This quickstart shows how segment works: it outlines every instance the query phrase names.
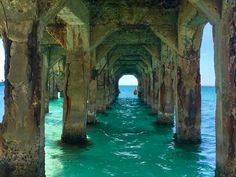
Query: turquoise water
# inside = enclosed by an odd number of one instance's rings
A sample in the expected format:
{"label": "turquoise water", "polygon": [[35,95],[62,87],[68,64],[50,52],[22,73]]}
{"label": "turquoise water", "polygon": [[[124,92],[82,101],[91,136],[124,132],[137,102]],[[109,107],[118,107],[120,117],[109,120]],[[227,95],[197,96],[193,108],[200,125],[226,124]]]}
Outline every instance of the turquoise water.
{"label": "turquoise water", "polygon": [[[46,160],[45,165],[47,177],[106,177],[110,176],[121,177],[214,177],[215,161],[215,91],[214,87],[202,87],[202,144],[193,146],[177,146],[173,141],[174,127],[157,126],[155,122],[158,117],[150,116],[151,109],[142,104],[138,98],[133,95],[134,87],[121,87],[121,93],[119,97],[107,114],[102,114],[98,115],[98,124],[94,126],[88,127],[87,134],[92,143],[89,147],[80,148],[76,146],[63,146],[59,143],[62,127],[62,110],[63,98],[50,102],[50,113],[46,115],[46,148],[45,146]],[[0,112],[3,113],[3,87],[0,87]]]}
{"label": "turquoise water", "polygon": [[98,124],[88,128],[87,132],[92,144],[85,148],[62,146],[59,143],[62,126],[62,109],[63,99],[50,102],[50,113],[46,117],[46,175],[52,177],[106,177],[110,176],[121,177],[213,177],[215,166],[215,131],[214,127],[215,103],[215,91],[213,87],[202,87],[202,141],[201,145],[189,146],[177,146],[173,141],[174,128],[170,127],[157,126],[155,122],[157,118],[148,114],[152,111],[148,107],[143,105],[133,94],[134,87],[121,87],[121,93],[119,97],[107,114],[98,115]]}

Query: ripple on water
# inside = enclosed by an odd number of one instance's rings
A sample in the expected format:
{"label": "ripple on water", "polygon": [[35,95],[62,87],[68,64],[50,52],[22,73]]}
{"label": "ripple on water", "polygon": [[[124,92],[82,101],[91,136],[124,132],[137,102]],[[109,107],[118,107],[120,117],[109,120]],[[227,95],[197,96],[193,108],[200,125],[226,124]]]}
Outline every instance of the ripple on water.
{"label": "ripple on water", "polygon": [[112,176],[121,177],[185,177],[213,177],[215,165],[215,148],[214,107],[215,103],[214,88],[202,88],[202,144],[198,146],[177,146],[173,141],[173,137],[174,131],[173,127],[166,127],[155,125],[156,117],[148,115],[151,111],[148,107],[143,105],[137,98],[132,95],[133,91],[133,87],[124,87],[123,91],[131,93],[128,98],[121,96],[107,112],[107,114],[98,114],[98,123],[94,126],[88,127],[87,131],[89,138],[92,142],[92,145],[85,148],[73,147],[67,147],[58,145],[57,141],[60,140],[62,125],[62,99],[56,101],[50,102],[50,113],[46,117],[46,145],[45,149],[46,155],[46,175],[50,177],[107,177]]}

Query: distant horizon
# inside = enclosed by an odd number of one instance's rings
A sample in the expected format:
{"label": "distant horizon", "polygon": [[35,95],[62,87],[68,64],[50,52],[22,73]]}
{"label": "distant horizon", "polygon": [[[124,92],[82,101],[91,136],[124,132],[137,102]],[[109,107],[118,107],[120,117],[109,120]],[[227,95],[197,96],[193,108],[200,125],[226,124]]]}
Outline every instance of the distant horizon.
{"label": "distant horizon", "polygon": [[[215,87],[215,85],[201,85],[201,87]],[[120,85],[119,83],[119,86],[139,86],[137,85]]]}

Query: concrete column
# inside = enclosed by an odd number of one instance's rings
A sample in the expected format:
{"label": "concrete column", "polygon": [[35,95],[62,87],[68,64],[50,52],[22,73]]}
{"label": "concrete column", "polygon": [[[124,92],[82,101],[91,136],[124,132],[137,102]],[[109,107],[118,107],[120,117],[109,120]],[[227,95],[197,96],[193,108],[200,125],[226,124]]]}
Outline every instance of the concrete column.
{"label": "concrete column", "polygon": [[154,114],[158,114],[158,110],[159,98],[159,79],[158,68],[156,68],[155,70],[154,68],[153,75],[153,97],[152,112]]}
{"label": "concrete column", "polygon": [[97,80],[98,70],[95,69],[96,60],[95,53],[96,52],[92,52],[91,55],[91,74],[89,86],[89,100],[88,109],[87,122],[88,124],[92,124],[96,123],[96,105],[97,89]]}
{"label": "concrete column", "polygon": [[144,74],[143,85],[143,101],[146,105],[147,104],[148,94],[149,89],[148,86],[149,82],[149,78],[148,78],[147,74]]}
{"label": "concrete column", "polygon": [[56,80],[55,72],[52,67],[49,72],[49,98],[52,99],[58,99],[58,90]]}
{"label": "concrete column", "polygon": [[102,72],[98,75],[97,82],[97,90],[96,105],[97,112],[101,112],[101,113],[105,112],[106,108],[105,101],[104,97],[105,99],[105,73],[104,71]]}
{"label": "concrete column", "polygon": [[161,80],[160,84],[160,88],[159,103],[158,118],[157,123],[162,124],[174,125],[173,115],[174,111],[174,94],[173,85],[174,79],[172,74],[175,70],[174,69],[174,64],[171,58],[169,57],[171,56],[170,54],[171,52],[166,45],[162,44],[161,54],[161,58],[162,62],[160,72],[161,70],[160,77],[161,77],[160,80]]}
{"label": "concrete column", "polygon": [[104,93],[105,99],[104,97],[106,108],[109,108],[110,106],[110,77],[109,79],[110,75],[108,70],[106,70],[105,75],[105,95]]}
{"label": "concrete column", "polygon": [[215,68],[216,74],[216,90],[217,94],[216,117],[216,177],[234,177],[236,174],[236,5],[234,1],[223,1],[222,13],[222,18],[218,25],[214,25]]}
{"label": "concrete column", "polygon": [[96,75],[96,71],[97,70],[93,69],[91,74],[91,78],[89,86],[89,102],[88,111],[87,122],[88,124],[92,124],[96,123],[96,105],[97,89],[97,84]]}
{"label": "concrete column", "polygon": [[149,80],[148,86],[148,90],[147,103],[149,106],[152,106],[153,100],[153,80],[152,73],[148,73],[148,79],[149,77],[148,81]]}
{"label": "concrete column", "polygon": [[43,65],[44,72],[43,70],[44,76],[46,79],[46,81],[44,82],[46,82],[44,90],[45,90],[45,113],[48,113],[49,111],[49,100],[50,102],[49,97],[49,68],[48,61],[49,63],[48,49],[47,47],[43,47],[43,51],[42,49],[43,55],[43,63],[44,67]]}
{"label": "concrete column", "polygon": [[[192,43],[200,39],[191,38],[180,50],[181,55],[178,56],[177,62],[176,85],[176,91],[177,89],[176,98],[176,134],[175,136],[176,142],[193,143],[199,143],[201,139],[200,124],[200,115],[201,101],[200,78],[200,68],[199,64],[200,54],[200,45]],[[187,36],[181,40],[185,44]],[[201,36],[196,35],[197,38],[201,38]],[[194,45],[197,48],[193,48]],[[201,32],[198,33],[201,34]]]}
{"label": "concrete column", "polygon": [[42,30],[38,21],[30,21],[8,21],[8,32],[3,32],[3,38],[5,50],[5,57],[6,61],[5,68],[5,111],[2,126],[1,124],[0,143],[0,155],[1,163],[6,163],[9,168],[7,172],[10,177],[16,176],[20,177],[45,176],[44,167],[44,103],[45,99],[44,96],[45,80],[43,72],[42,74],[43,68],[42,60],[40,52],[39,42]]}
{"label": "concrete column", "polygon": [[88,38],[87,34],[88,34],[86,27],[82,26],[67,26],[67,45],[68,51],[67,58],[65,79],[64,100],[63,125],[62,142],[70,144],[76,144],[85,143],[86,139],[86,134],[87,112],[88,93],[89,85],[89,65]]}

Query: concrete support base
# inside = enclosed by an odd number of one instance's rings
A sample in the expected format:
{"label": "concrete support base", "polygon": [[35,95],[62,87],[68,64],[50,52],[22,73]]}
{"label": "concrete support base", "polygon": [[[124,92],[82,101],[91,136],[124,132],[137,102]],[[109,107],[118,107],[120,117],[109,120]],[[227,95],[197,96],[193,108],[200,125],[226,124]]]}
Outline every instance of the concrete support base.
{"label": "concrete support base", "polygon": [[181,131],[180,129],[174,136],[175,140],[176,143],[185,144],[197,144],[201,143],[201,135],[199,129],[196,129],[192,128],[191,131],[188,131],[188,129],[184,130],[183,131],[181,127]]}
{"label": "concrete support base", "polygon": [[95,113],[93,113],[89,112],[87,116],[87,124],[95,124],[96,122],[96,117]]}
{"label": "concrete support base", "polygon": [[216,177],[235,177],[236,171],[235,164],[233,163],[227,163],[229,164],[224,164],[226,167],[224,170],[219,167],[221,166],[216,165],[215,176]]}
{"label": "concrete support base", "polygon": [[159,111],[158,115],[158,119],[156,123],[160,125],[169,125],[173,126],[174,124],[174,119],[173,114],[169,113],[160,113]]}
{"label": "concrete support base", "polygon": [[65,125],[63,131],[63,133],[61,139],[63,143],[70,144],[85,144],[87,141],[86,133],[85,131],[85,127],[84,123],[75,123],[72,125]]}

